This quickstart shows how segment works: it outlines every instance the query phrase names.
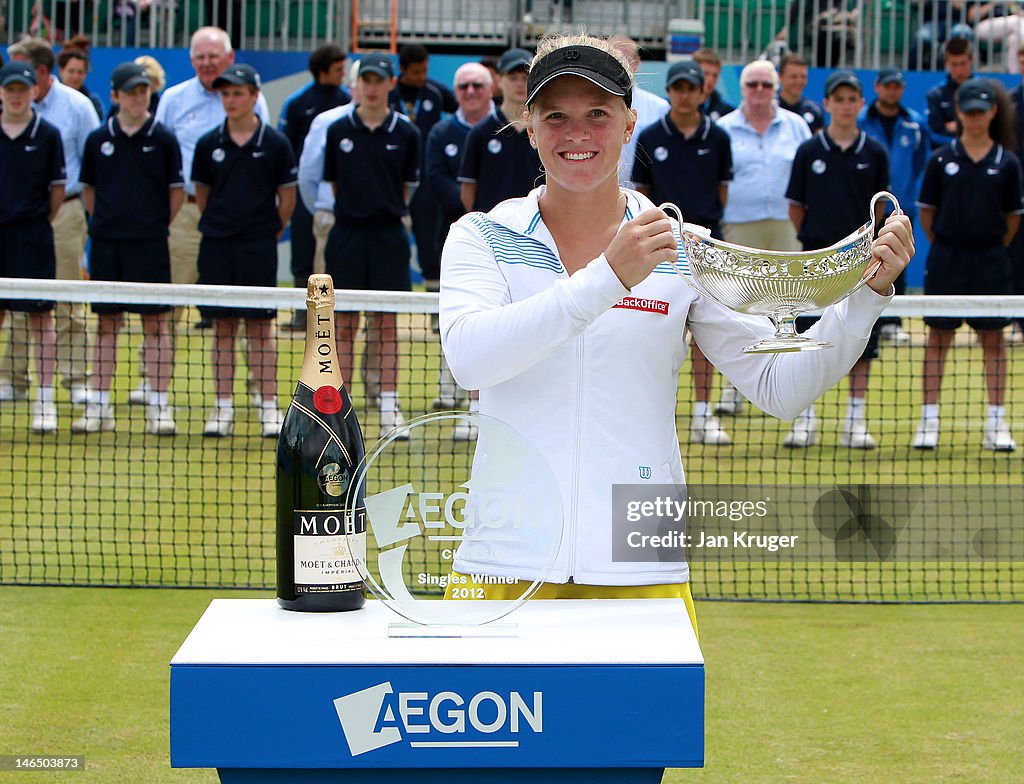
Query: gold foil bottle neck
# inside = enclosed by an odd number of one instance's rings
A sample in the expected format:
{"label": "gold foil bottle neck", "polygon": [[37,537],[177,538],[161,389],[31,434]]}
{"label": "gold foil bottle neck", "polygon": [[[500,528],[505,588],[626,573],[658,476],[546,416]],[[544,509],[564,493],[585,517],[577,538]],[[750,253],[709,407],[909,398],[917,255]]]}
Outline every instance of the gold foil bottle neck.
{"label": "gold foil bottle neck", "polygon": [[333,310],[335,299],[333,280],[329,274],[313,274],[308,278],[306,303],[308,309],[321,309],[327,307]]}

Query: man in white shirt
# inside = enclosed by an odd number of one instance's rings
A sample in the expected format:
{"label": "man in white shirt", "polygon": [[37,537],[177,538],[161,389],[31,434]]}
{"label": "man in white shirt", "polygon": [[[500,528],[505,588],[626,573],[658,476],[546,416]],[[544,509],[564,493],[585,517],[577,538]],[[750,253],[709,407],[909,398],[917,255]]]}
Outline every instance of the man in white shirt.
{"label": "man in white shirt", "polygon": [[[80,280],[86,241],[87,224],[78,180],[86,136],[100,124],[92,103],[81,93],[61,83],[54,75],[55,58],[50,44],[43,39],[29,38],[8,47],[9,59],[29,63],[36,71],[35,108],[39,115],[59,129],[63,145],[67,178],[64,201],[53,221],[57,279]],[[57,368],[74,404],[85,404],[88,397],[88,342],[84,304],[62,302],[54,310],[57,337],[56,350]],[[8,348],[0,364],[0,377],[8,380],[0,384],[0,401],[27,397],[28,377],[28,341],[23,318],[14,318]]]}
{"label": "man in white shirt", "polygon": [[[638,113],[634,132],[623,146],[619,165],[619,183],[624,187],[633,187],[630,177],[635,159],[637,140],[641,131],[658,121],[669,111],[669,103],[663,98],[636,85],[632,94],[632,108]],[[607,40],[626,57],[634,74],[638,73],[641,63],[638,43],[626,35],[613,35]]]}
{"label": "man in white shirt", "polygon": [[[190,45],[190,59],[196,75],[190,79],[166,89],[160,99],[154,119],[175,133],[181,152],[183,173],[185,177],[185,201],[170,227],[169,245],[172,283],[195,284],[198,279],[197,261],[201,236],[198,227],[200,212],[196,203],[195,184],[190,178],[195,147],[199,138],[224,122],[226,117],[219,93],[212,89],[213,81],[234,62],[235,56],[230,38],[224,30],[216,27],[201,27],[192,34]],[[150,392],[144,358],[140,356],[142,382],[129,396],[132,404],[147,404]],[[184,311],[183,307],[176,307],[170,321],[172,352],[176,343],[177,328]],[[271,122],[265,96],[260,92],[255,112],[265,124]]]}

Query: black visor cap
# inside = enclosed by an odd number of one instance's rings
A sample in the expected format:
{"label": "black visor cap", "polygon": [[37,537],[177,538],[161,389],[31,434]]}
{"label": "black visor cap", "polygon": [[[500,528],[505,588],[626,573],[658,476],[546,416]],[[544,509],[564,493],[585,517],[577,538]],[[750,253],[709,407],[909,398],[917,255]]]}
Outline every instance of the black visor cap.
{"label": "black visor cap", "polygon": [[631,107],[632,89],[632,76],[613,55],[595,47],[582,45],[564,47],[549,53],[533,65],[528,76],[526,105],[529,106],[535,99],[541,89],[553,79],[565,75],[572,75],[584,78],[613,95],[623,97],[627,105]]}

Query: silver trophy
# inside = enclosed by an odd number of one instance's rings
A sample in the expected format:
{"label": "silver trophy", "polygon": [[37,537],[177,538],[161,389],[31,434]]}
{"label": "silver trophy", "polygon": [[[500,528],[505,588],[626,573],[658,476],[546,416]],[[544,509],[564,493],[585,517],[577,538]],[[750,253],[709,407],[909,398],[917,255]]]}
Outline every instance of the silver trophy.
{"label": "silver trophy", "polygon": [[813,251],[787,252],[750,248],[711,238],[708,228],[684,222],[679,209],[671,203],[661,205],[661,209],[674,211],[679,217],[681,240],[691,274],[687,275],[674,263],[675,270],[702,293],[726,307],[740,313],[767,316],[775,326],[775,335],[744,348],[744,353],[779,353],[832,348],[830,343],[797,333],[794,321],[799,314],[828,307],[853,293],[875,274],[881,262],[872,263],[871,245],[875,234],[875,206],[882,197],[892,202],[896,214],[901,214],[900,204],[893,194],[884,191],[875,194],[869,205],[869,221],[833,246]]}

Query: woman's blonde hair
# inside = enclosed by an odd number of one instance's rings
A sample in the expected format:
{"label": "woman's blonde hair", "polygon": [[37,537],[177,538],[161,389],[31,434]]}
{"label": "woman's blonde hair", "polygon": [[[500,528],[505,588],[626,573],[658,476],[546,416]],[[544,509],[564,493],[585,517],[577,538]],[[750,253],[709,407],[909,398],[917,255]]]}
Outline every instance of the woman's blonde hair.
{"label": "woman's blonde hair", "polygon": [[158,61],[153,57],[149,55],[140,55],[133,61],[138,65],[142,66],[150,80],[153,93],[158,93],[163,89],[166,84],[166,74],[164,69]]}

